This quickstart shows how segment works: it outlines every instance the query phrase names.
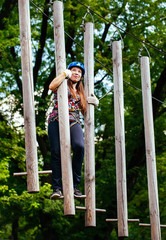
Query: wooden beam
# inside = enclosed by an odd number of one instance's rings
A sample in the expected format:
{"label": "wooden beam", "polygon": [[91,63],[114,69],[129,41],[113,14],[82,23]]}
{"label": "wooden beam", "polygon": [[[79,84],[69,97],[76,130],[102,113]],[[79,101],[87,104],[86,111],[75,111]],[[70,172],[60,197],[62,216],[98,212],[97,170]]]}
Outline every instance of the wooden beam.
{"label": "wooden beam", "polygon": [[[64,215],[75,215],[74,193],[73,182],[72,168],[71,153],[70,138],[69,121],[68,98],[67,81],[63,81],[63,82],[58,88],[58,107],[59,123],[60,137],[61,155],[62,175],[63,183],[64,205]],[[55,48],[56,70],[57,75],[61,74],[66,68],[65,45],[64,31],[63,10],[63,2],[59,1],[54,1],[53,6],[54,29]]]}
{"label": "wooden beam", "polygon": [[[139,223],[139,226],[147,227],[151,227],[151,224],[143,223]],[[164,225],[160,224],[161,229],[162,228],[166,228],[166,225]]]}
{"label": "wooden beam", "polygon": [[125,139],[124,116],[124,111],[123,88],[123,79],[122,58],[121,41],[114,41],[112,45],[113,57],[113,68],[114,90],[114,111],[115,133],[115,138],[116,160],[116,177],[117,199],[117,205],[118,227],[118,236],[121,237],[128,237],[128,221],[127,198],[127,194],[126,171],[126,162],[125,143]]}
{"label": "wooden beam", "polygon": [[[86,212],[87,208],[86,207],[80,206],[76,206],[76,209],[79,210],[85,210]],[[96,212],[106,212],[106,209],[100,209],[96,208]]]}
{"label": "wooden beam", "polygon": [[[131,222],[140,222],[140,220],[138,219],[129,219],[126,221]],[[107,222],[118,222],[118,219],[106,219]]]}
{"label": "wooden beam", "polygon": [[106,209],[100,209],[96,208],[96,212],[101,212],[105,213],[106,211]]}
{"label": "wooden beam", "polygon": [[86,197],[86,195],[83,195],[79,196],[78,198],[78,196],[74,198],[79,199],[83,199],[81,198],[85,199]]}
{"label": "wooden beam", "polygon": [[[39,172],[37,173],[41,175],[42,174],[52,174],[52,170],[45,170],[41,171],[37,171]],[[27,172],[22,172],[18,173],[13,173],[13,176],[23,176],[27,175]]]}
{"label": "wooden beam", "polygon": [[[86,197],[85,204],[86,209],[85,216],[85,226],[96,226],[96,208],[95,185],[95,158],[94,135],[94,105],[90,104],[87,104],[87,110],[84,123],[85,123],[85,193]],[[85,22],[84,43],[84,55],[85,75],[84,82],[86,98],[94,95],[94,46],[93,48],[94,41],[93,36],[94,28],[93,23],[89,22],[87,22],[86,24]]]}
{"label": "wooden beam", "polygon": [[159,240],[161,239],[160,220],[159,207],[158,194],[157,177],[156,162],[155,149],[154,132],[153,119],[152,100],[151,89],[150,70],[149,57],[141,57],[141,73],[142,91],[143,105],[144,121],[145,135],[146,157],[147,166],[148,184],[149,206],[150,213],[151,233],[151,239],[154,240],[158,239]]}
{"label": "wooden beam", "polygon": [[86,210],[86,207],[78,206],[76,206],[76,209],[79,210]]}
{"label": "wooden beam", "polygon": [[18,0],[19,8],[19,21],[20,29],[21,51],[21,61],[22,71],[23,93],[23,101],[24,117],[25,139],[26,158],[27,180],[27,188],[28,192],[39,192],[39,188],[38,167],[37,146],[36,133],[35,114],[34,103],[34,88],[32,68],[32,60],[31,37],[30,18],[29,1],[27,0]]}

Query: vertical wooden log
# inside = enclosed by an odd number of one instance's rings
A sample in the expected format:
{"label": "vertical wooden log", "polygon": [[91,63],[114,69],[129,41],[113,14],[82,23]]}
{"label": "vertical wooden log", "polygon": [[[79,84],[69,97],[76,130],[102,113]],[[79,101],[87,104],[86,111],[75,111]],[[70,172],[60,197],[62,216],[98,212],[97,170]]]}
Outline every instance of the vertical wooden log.
{"label": "vertical wooden log", "polygon": [[[58,87],[58,107],[59,121],[60,137],[61,155],[62,175],[63,183],[64,205],[64,215],[75,215],[74,196],[73,180],[72,169],[71,153],[70,140],[69,119],[68,100],[67,81],[65,81]],[[63,10],[63,2],[59,1],[55,1],[53,4],[54,29],[55,48],[56,66],[56,71],[57,75],[63,72],[66,68],[65,45],[64,31]]]}
{"label": "vertical wooden log", "polygon": [[[85,191],[86,197],[85,204],[86,208],[85,219],[85,226],[96,226],[96,213],[95,190],[95,158],[94,135],[94,105],[90,104],[88,104],[87,108],[87,112],[85,118]],[[93,27],[94,29],[93,23],[89,22],[85,24],[84,41],[84,53],[85,75],[85,93],[86,97],[88,97],[93,96],[94,92],[94,55],[93,51],[94,47],[93,32]]]}
{"label": "vertical wooden log", "polygon": [[156,164],[155,147],[154,134],[153,117],[152,102],[151,89],[150,74],[149,57],[141,57],[141,73],[143,100],[144,125],[145,133],[146,156],[147,167],[148,183],[149,205],[150,214],[151,230],[151,239],[154,240],[161,240],[160,219],[159,209],[158,194],[157,177]]}
{"label": "vertical wooden log", "polygon": [[38,166],[37,151],[36,128],[35,120],[34,99],[33,73],[32,72],[32,59],[31,38],[30,19],[29,4],[29,0],[19,0],[19,22],[20,28],[21,50],[21,58],[22,72],[23,90],[23,94],[24,116],[25,138],[26,157],[27,179],[27,186],[28,192],[39,192]]}
{"label": "vertical wooden log", "polygon": [[128,221],[127,202],[127,198],[126,167],[125,144],[125,139],[124,116],[124,111],[123,88],[123,77],[122,62],[122,58],[121,41],[114,41],[113,44],[113,68],[114,90],[114,103],[115,133],[115,137],[116,159],[116,172],[117,194],[117,204],[118,226],[118,236],[121,237],[128,237]]}

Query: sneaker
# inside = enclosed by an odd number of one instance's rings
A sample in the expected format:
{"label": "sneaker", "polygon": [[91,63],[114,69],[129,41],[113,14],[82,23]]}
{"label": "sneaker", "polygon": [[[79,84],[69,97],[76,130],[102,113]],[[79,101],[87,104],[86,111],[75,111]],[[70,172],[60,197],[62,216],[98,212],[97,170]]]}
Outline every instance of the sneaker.
{"label": "sneaker", "polygon": [[58,189],[57,189],[55,190],[54,190],[50,197],[51,201],[53,199],[60,198],[62,195],[62,191]]}
{"label": "sneaker", "polygon": [[82,194],[79,189],[75,187],[74,190],[74,196],[79,198],[80,196],[81,198]]}

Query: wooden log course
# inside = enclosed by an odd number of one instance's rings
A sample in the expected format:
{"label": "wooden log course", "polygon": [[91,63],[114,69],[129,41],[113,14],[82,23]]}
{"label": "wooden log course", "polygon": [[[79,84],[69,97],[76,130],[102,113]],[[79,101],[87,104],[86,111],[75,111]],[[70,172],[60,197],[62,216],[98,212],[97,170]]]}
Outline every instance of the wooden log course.
{"label": "wooden log course", "polygon": [[[79,198],[77,197],[74,198],[77,199],[77,200],[80,199],[82,199],[86,198],[86,195],[84,195],[80,196]],[[64,199],[64,196],[59,196],[61,197],[57,197],[56,200],[60,199]]]}
{"label": "wooden log course", "polygon": [[32,60],[31,37],[30,16],[29,1],[23,0],[18,0],[19,8],[19,23],[20,29],[21,51],[21,65],[22,71],[23,93],[23,101],[24,117],[25,139],[26,159],[27,181],[27,188],[28,192],[39,192],[38,164],[37,150],[36,129],[35,119],[34,96],[34,90]]}
{"label": "wooden log course", "polygon": [[151,232],[151,240],[161,240],[160,218],[159,208],[158,191],[157,179],[156,160],[155,148],[154,131],[153,117],[152,100],[151,87],[150,72],[150,68],[149,57],[141,57],[141,75],[142,91],[143,107],[144,121],[145,137],[146,159],[147,167],[148,185],[149,207],[150,214]]}
{"label": "wooden log course", "polygon": [[113,69],[114,91],[114,111],[115,133],[115,139],[116,161],[116,178],[117,200],[117,205],[118,227],[118,236],[121,237],[128,237],[128,221],[127,198],[127,194],[126,171],[126,162],[125,143],[125,139],[124,116],[124,111],[123,88],[123,79],[122,58],[121,41],[114,41],[112,45],[113,59]]}
{"label": "wooden log course", "polygon": [[[38,171],[39,176],[40,175],[45,174],[52,174],[52,170],[44,170],[42,171]],[[27,172],[21,172],[17,173],[13,173],[13,176],[26,176],[27,174]]]}
{"label": "wooden log course", "polygon": [[86,197],[86,195],[82,195],[78,197],[74,197],[77,199],[85,199]]}
{"label": "wooden log course", "polygon": [[[69,117],[68,102],[67,81],[63,81],[61,85],[59,86],[57,91],[58,97],[58,107],[59,123],[60,137],[61,155],[62,177],[63,181],[62,182],[63,186],[64,202],[64,215],[75,215],[74,193],[73,182],[72,166],[71,153],[70,135],[69,124]],[[66,68],[65,45],[64,31],[63,8],[63,2],[59,1],[54,1],[53,6],[54,31],[55,48],[56,70],[56,76],[60,75]]]}
{"label": "wooden log course", "polygon": [[[90,226],[95,227],[96,225],[96,207],[95,184],[95,157],[94,134],[94,105],[88,103],[87,106],[87,111],[85,115],[85,122],[84,120],[85,128],[85,193],[86,197],[85,204],[86,209],[85,214],[85,226]],[[89,96],[94,96],[94,46],[94,41],[93,37],[94,27],[93,23],[89,22],[87,22],[86,24],[85,22],[84,41],[84,58],[85,72],[84,83],[85,89],[85,93],[87,100]]]}
{"label": "wooden log course", "polygon": [[[127,219],[128,222],[140,222],[140,220],[138,219]],[[118,222],[118,219],[106,219],[107,222]]]}
{"label": "wooden log course", "polygon": [[[88,209],[86,207],[80,206],[76,206],[77,211],[78,210],[82,210],[86,211]],[[106,209],[100,209],[96,208],[95,211],[98,212],[106,212]]]}
{"label": "wooden log course", "polygon": [[[139,226],[144,227],[151,227],[151,224],[147,223],[139,223]],[[166,228],[166,225],[160,224],[161,229],[162,228]]]}

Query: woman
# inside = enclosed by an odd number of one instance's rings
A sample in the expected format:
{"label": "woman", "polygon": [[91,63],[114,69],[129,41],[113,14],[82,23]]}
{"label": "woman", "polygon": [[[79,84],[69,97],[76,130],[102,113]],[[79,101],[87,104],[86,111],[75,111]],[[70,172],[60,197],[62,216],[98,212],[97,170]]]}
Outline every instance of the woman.
{"label": "woman", "polygon": [[86,105],[86,100],[84,92],[83,84],[82,84],[81,80],[85,72],[84,64],[76,61],[69,64],[68,69],[67,69],[53,80],[50,84],[49,87],[50,90],[53,90],[54,96],[54,107],[52,112],[49,116],[48,123],[48,133],[50,145],[51,155],[52,178],[52,182],[53,192],[50,198],[51,199],[57,198],[62,196],[61,168],[60,146],[59,133],[58,110],[57,89],[62,82],[67,78],[68,92],[69,119],[70,123],[70,128],[71,144],[73,152],[72,167],[73,173],[74,195],[76,197],[81,197],[82,194],[78,188],[78,184],[80,183],[81,179],[81,172],[84,154],[84,143],[83,132],[80,124],[79,117],[79,110],[83,115],[86,111],[87,106]]}

